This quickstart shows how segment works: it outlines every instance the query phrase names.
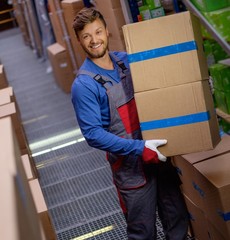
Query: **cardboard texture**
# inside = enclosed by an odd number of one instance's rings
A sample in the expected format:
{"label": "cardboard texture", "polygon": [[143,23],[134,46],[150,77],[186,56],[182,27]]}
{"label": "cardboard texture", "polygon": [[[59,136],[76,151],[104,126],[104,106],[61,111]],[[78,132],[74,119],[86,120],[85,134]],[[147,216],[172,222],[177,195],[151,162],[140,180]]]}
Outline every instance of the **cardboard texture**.
{"label": "cardboard texture", "polygon": [[209,151],[179,156],[175,156],[173,159],[173,163],[177,169],[182,182],[182,191],[187,196],[204,212],[210,222],[215,223],[215,227],[222,233],[224,239],[230,239],[230,222],[228,217],[230,210],[230,177],[229,173],[230,169],[230,136],[224,135],[221,140],[221,141],[213,150]]}
{"label": "cardboard texture", "polygon": [[35,203],[36,209],[42,224],[46,238],[46,240],[56,240],[57,238],[52,224],[50,219],[47,207],[38,179],[34,179],[28,182],[32,193],[33,198]]}
{"label": "cardboard texture", "polygon": [[[135,97],[142,134],[144,140],[157,139],[167,139],[168,143],[158,149],[166,156],[172,156],[213,149],[220,140],[217,118],[214,110],[213,101],[208,81],[208,80],[205,81],[200,81],[188,84],[154,90],[143,92],[135,93]],[[204,119],[200,118],[199,114],[203,115]]]}
{"label": "cardboard texture", "polygon": [[25,154],[21,156],[21,160],[26,174],[27,180],[30,180],[35,179],[36,176],[34,175],[33,168],[32,168],[28,154]]}
{"label": "cardboard texture", "polygon": [[209,238],[209,233],[208,226],[207,222],[206,217],[203,211],[199,208],[185,195],[184,196],[185,202],[186,204],[190,219],[192,236],[196,238],[194,239],[204,240],[208,240]]}
{"label": "cardboard texture", "polygon": [[0,105],[3,105],[11,102],[11,96],[13,96],[13,91],[12,87],[5,87],[7,88],[0,89]]}
{"label": "cardboard texture", "polygon": [[86,58],[86,55],[76,37],[72,26],[75,15],[84,7],[84,4],[82,0],[64,0],[61,2],[62,10],[63,8],[64,19],[66,24],[67,30],[71,40],[73,48],[76,61],[78,70]]}
{"label": "cardboard texture", "polygon": [[71,37],[68,32],[67,26],[66,25],[64,13],[61,5],[61,1],[51,0],[48,1],[48,2],[50,10],[51,22],[54,32],[56,38],[56,42],[60,44],[62,46],[67,50],[67,54],[68,62],[70,63],[72,72],[76,71],[78,69],[75,54],[74,55],[73,43]]}
{"label": "cardboard texture", "polygon": [[4,103],[6,104],[0,105],[0,118],[3,118],[7,116],[10,116],[13,124],[14,132],[16,136],[21,155],[27,154],[29,158],[30,162],[33,172],[34,176],[38,177],[38,172],[33,159],[32,160],[31,152],[29,148],[28,141],[22,124],[21,117],[15,96],[13,95],[13,91],[12,87],[8,87],[1,90],[0,91],[0,102]]}
{"label": "cardboard texture", "polygon": [[49,15],[51,23],[54,33],[57,44],[58,43],[64,47],[66,46],[65,37],[63,36],[65,36],[59,20],[58,13],[54,12],[50,12]]}
{"label": "cardboard texture", "polygon": [[5,117],[12,114],[16,113],[16,111],[15,104],[13,103],[8,103],[10,104],[5,104],[0,106],[0,118]]}
{"label": "cardboard texture", "polygon": [[[133,80],[134,91],[138,92],[166,87],[199,81],[204,79],[208,79],[209,75],[205,56],[203,51],[201,30],[200,29],[200,23],[198,19],[188,11],[180,13],[126,25],[122,27],[124,35],[126,47],[126,49],[129,55],[130,66]],[[171,51],[175,51],[175,54],[170,54]],[[197,49],[193,49],[196,45]],[[139,59],[137,62],[137,54]],[[192,48],[190,44],[194,45]],[[190,48],[194,50],[189,50]]]}
{"label": "cardboard texture", "polygon": [[204,203],[204,210],[206,214],[208,219],[216,225],[218,229],[222,232],[226,239],[230,239],[230,221],[229,217],[230,207],[229,203],[230,201],[230,160],[229,162],[230,157],[230,153],[227,153],[198,163],[193,166],[196,168],[196,179],[197,185],[200,190],[199,192],[202,192],[202,196]]}
{"label": "cardboard texture", "polygon": [[111,12],[112,12],[116,9],[121,9],[121,5],[120,0],[95,0],[94,3],[96,8],[101,12],[104,17],[109,18],[110,18],[111,14]]}
{"label": "cardboard texture", "polygon": [[1,214],[0,219],[0,225],[1,239],[28,240],[42,240],[39,222],[35,207],[23,167],[21,162],[19,149],[15,135],[12,122],[10,116],[0,119],[0,128],[1,136],[5,136],[0,138],[0,160],[1,164],[0,173],[0,179],[1,199],[0,210]]}
{"label": "cardboard texture", "polygon": [[6,75],[4,68],[4,67],[1,63],[0,66],[0,89],[2,89],[8,87],[8,83]]}
{"label": "cardboard texture", "polygon": [[123,15],[122,9],[116,9],[112,12],[111,13],[109,18],[104,17],[106,18],[105,19],[109,33],[110,38],[114,39],[112,40],[117,40],[123,42],[121,43],[125,44],[124,39],[123,33],[122,30],[122,26],[125,25],[125,21]]}
{"label": "cardboard texture", "polygon": [[212,240],[227,240],[229,239],[227,236],[227,238],[223,236],[223,235],[220,231],[215,224],[215,222],[212,222],[207,219],[207,223],[209,232],[209,239],[207,240],[211,239]]}
{"label": "cardboard texture", "polygon": [[53,69],[53,73],[57,84],[64,92],[68,93],[70,92],[72,83],[75,77],[71,69],[70,63],[68,58],[66,49],[56,42],[55,44],[50,45],[47,49],[50,62]]}

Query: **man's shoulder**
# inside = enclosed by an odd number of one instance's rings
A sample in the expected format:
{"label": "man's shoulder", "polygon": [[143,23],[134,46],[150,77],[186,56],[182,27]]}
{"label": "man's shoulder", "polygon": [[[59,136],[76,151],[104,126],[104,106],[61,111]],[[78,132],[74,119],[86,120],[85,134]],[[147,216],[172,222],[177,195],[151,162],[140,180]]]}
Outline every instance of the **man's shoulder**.
{"label": "man's shoulder", "polygon": [[124,59],[122,58],[127,58],[127,52],[121,51],[111,51],[111,53],[112,53],[119,58]]}

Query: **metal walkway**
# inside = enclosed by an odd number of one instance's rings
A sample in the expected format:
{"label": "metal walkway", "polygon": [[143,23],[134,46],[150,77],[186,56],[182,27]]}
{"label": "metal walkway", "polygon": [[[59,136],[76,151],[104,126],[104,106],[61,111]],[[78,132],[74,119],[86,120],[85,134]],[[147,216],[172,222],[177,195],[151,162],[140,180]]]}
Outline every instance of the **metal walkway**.
{"label": "metal walkway", "polygon": [[[119,205],[115,189],[112,183],[111,172],[108,164],[105,160],[105,153],[89,147],[83,139],[77,124],[70,98],[70,95],[63,92],[58,88],[54,80],[52,73],[47,73],[47,63],[37,58],[31,49],[24,44],[21,34],[18,28],[0,32],[0,61],[4,66],[9,83],[13,88],[19,107],[26,134],[40,177],[39,181],[46,201],[51,218],[53,224],[59,240],[81,239],[108,240],[123,240],[127,239],[126,232],[126,224]],[[158,233],[158,240],[165,239],[159,219],[157,222]]]}

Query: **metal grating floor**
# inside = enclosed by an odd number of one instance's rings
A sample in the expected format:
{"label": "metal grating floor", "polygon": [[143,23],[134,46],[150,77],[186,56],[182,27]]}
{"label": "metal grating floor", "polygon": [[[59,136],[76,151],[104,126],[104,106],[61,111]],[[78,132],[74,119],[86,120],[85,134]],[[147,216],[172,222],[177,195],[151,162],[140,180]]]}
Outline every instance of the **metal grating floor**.
{"label": "metal grating floor", "polygon": [[[17,27],[0,33],[0,61],[4,65],[7,77],[10,84],[13,88],[17,100],[26,134],[32,153],[38,155],[33,157],[40,175],[39,180],[58,239],[59,240],[67,240],[74,239],[86,234],[87,237],[81,239],[108,240],[123,240],[127,239],[126,232],[126,224],[119,205],[115,189],[112,182],[111,173],[108,164],[105,160],[105,153],[89,147],[86,142],[81,140],[82,136],[78,128],[73,110],[71,104],[70,95],[62,92],[57,86],[54,80],[52,73],[47,73],[47,67],[50,65],[43,59],[38,59],[31,49],[24,44],[21,33]],[[165,239],[159,219],[157,218],[158,240]]]}

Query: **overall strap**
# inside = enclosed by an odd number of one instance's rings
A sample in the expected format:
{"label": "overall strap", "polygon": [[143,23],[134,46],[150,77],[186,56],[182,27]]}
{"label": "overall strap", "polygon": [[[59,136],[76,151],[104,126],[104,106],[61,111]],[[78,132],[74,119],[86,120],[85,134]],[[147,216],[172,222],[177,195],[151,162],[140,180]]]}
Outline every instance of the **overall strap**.
{"label": "overall strap", "polygon": [[129,69],[125,66],[124,62],[117,57],[114,53],[110,52],[109,53],[112,59],[114,59],[116,63],[119,67],[119,73],[121,77],[121,78],[125,77],[127,72],[129,72]]}
{"label": "overall strap", "polygon": [[101,84],[107,89],[112,85],[116,84],[116,83],[113,79],[103,75],[98,74],[85,70],[79,70],[77,76],[80,75],[87,75],[93,78],[93,79]]}

